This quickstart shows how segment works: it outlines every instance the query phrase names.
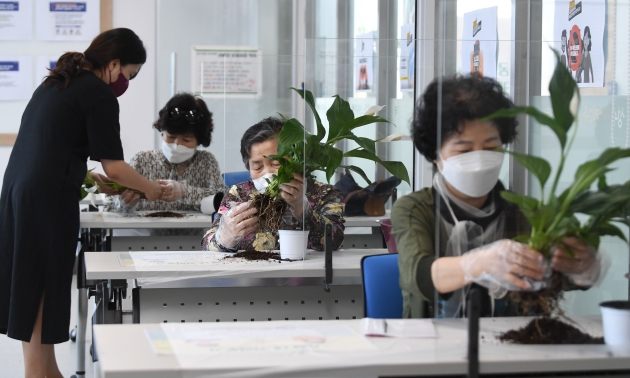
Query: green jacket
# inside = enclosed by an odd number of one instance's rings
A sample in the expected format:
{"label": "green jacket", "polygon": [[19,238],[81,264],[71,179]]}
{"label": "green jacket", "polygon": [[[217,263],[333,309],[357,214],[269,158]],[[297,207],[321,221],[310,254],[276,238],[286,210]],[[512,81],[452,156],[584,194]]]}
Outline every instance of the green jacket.
{"label": "green jacket", "polygon": [[[435,226],[436,222],[434,197],[432,188],[423,188],[423,189],[400,198],[395,202],[392,211],[393,234],[395,238],[399,255],[400,285],[403,296],[403,318],[412,318],[431,317],[433,313],[426,313],[425,303],[434,301],[435,289],[431,277],[431,266],[435,259]],[[529,224],[518,208],[514,205],[507,203],[503,211],[506,212],[504,232],[504,238],[512,238],[520,234],[529,233]],[[441,221],[440,240],[440,256],[444,256],[448,239],[446,229]]]}

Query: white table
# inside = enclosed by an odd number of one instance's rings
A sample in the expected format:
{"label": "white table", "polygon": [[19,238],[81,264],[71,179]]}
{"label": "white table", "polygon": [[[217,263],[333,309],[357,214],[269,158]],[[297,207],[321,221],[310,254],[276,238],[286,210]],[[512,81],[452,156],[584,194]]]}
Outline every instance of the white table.
{"label": "white table", "polygon": [[104,212],[80,212],[80,228],[107,229],[122,229],[145,228],[155,229],[166,228],[210,228],[213,220],[211,215],[207,215],[197,212],[177,212],[186,215],[184,218],[161,218],[145,217],[146,214],[156,212],[154,211],[138,211],[131,214]]}
{"label": "white table", "polygon": [[345,227],[380,227],[377,221],[383,219],[391,219],[391,211],[387,210],[385,215],[381,216],[362,216],[348,217],[344,217],[345,221]]}
{"label": "white table", "polygon": [[[145,332],[162,328],[157,324],[151,324],[95,326],[94,335],[100,361],[101,378],[136,377],[195,377],[202,376],[225,377],[312,377],[345,376],[464,375],[467,371],[467,321],[460,319],[434,320],[439,338],[429,339],[366,338],[375,348],[369,351],[311,352],[288,352],[284,351],[262,352],[225,352],[217,354],[185,355],[164,354],[160,355],[153,352]],[[530,318],[509,318],[487,319],[480,320],[480,372],[486,374],[610,371],[630,370],[630,348],[614,348],[604,345],[515,345],[499,343],[495,338],[498,333],[524,325]],[[360,334],[360,320],[336,321],[292,321],[280,323],[287,326],[304,327],[316,330],[332,325],[346,325]],[[191,329],[214,326],[218,330],[236,327],[241,329],[278,326],[278,322],[214,324],[185,324]],[[600,317],[574,318],[591,334],[597,336],[602,334]]]}
{"label": "white table", "polygon": [[[251,278],[279,278],[324,277],[324,253],[317,251],[307,251],[304,261],[283,262],[257,261],[245,261],[241,259],[222,259],[233,254],[220,252],[208,252],[152,251],[150,252],[134,252],[133,255],[140,259],[144,256],[163,256],[177,257],[173,254],[179,254],[183,257],[199,254],[216,258],[216,263],[208,264],[168,265],[169,258],[165,260],[165,265],[158,265],[150,262],[145,264],[121,266],[120,257],[122,253],[124,259],[128,253],[122,252],[85,252],[86,277],[90,280],[125,279],[147,279],[163,277],[167,278],[172,277],[174,272],[178,273],[178,278],[210,276],[218,277],[222,276],[231,277],[235,276]],[[346,277],[361,277],[360,261],[364,256],[387,253],[387,249],[352,249],[350,250],[341,250],[333,252],[333,274],[335,278]]]}
{"label": "white table", "polygon": [[[361,260],[364,256],[386,253],[385,249],[336,250],[333,254],[333,280],[329,293],[324,290],[325,272],[323,252],[309,250],[304,261],[285,262],[265,261],[246,261],[242,259],[224,259],[229,253],[213,252],[180,251],[137,252],[85,252],[86,277],[91,280],[121,280],[134,280],[132,322],[137,323],[151,323],[193,321],[232,321],[236,320],[259,321],[294,319],[355,319],[363,317],[364,307],[361,279]],[[124,322],[117,312],[114,317],[101,317],[97,323],[117,323]],[[197,255],[204,258],[197,261]],[[102,291],[109,290],[102,285]]]}

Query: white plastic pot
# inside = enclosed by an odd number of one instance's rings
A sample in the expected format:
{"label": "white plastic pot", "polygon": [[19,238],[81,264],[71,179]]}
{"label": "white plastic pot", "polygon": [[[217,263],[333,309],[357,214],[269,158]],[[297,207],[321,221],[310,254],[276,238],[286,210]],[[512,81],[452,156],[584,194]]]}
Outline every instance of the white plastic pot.
{"label": "white plastic pot", "polygon": [[282,259],[303,260],[306,252],[308,237],[308,231],[296,230],[278,230],[279,234],[280,254]]}
{"label": "white plastic pot", "polygon": [[605,343],[608,345],[630,345],[630,301],[609,301],[600,303],[600,307],[602,314],[602,319]]}

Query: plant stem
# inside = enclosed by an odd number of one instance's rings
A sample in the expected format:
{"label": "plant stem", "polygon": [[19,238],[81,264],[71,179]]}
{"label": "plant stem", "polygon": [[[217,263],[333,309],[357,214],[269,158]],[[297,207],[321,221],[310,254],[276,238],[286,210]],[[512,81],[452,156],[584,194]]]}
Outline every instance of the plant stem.
{"label": "plant stem", "polygon": [[[576,116],[575,123],[573,133],[566,147],[563,152],[557,173],[553,184],[552,189],[549,194],[549,198],[548,202],[550,203],[552,199],[555,195],[556,190],[563,168],[565,160],[567,156],[576,137],[578,125],[578,120]],[[573,197],[570,192],[565,201],[562,205],[560,213],[557,214],[553,222],[544,234],[548,235],[552,231],[563,218]],[[576,187],[575,183],[573,187]]]}

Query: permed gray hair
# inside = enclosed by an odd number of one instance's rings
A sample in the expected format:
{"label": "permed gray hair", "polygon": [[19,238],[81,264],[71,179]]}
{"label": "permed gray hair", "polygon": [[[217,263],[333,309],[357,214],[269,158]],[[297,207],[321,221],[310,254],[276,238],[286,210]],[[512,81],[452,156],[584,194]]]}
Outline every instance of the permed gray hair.
{"label": "permed gray hair", "polygon": [[247,170],[250,169],[249,165],[250,153],[252,145],[259,143],[261,143],[274,138],[278,136],[284,125],[284,121],[275,117],[268,117],[246,130],[241,140],[241,146],[240,150],[243,162]]}

